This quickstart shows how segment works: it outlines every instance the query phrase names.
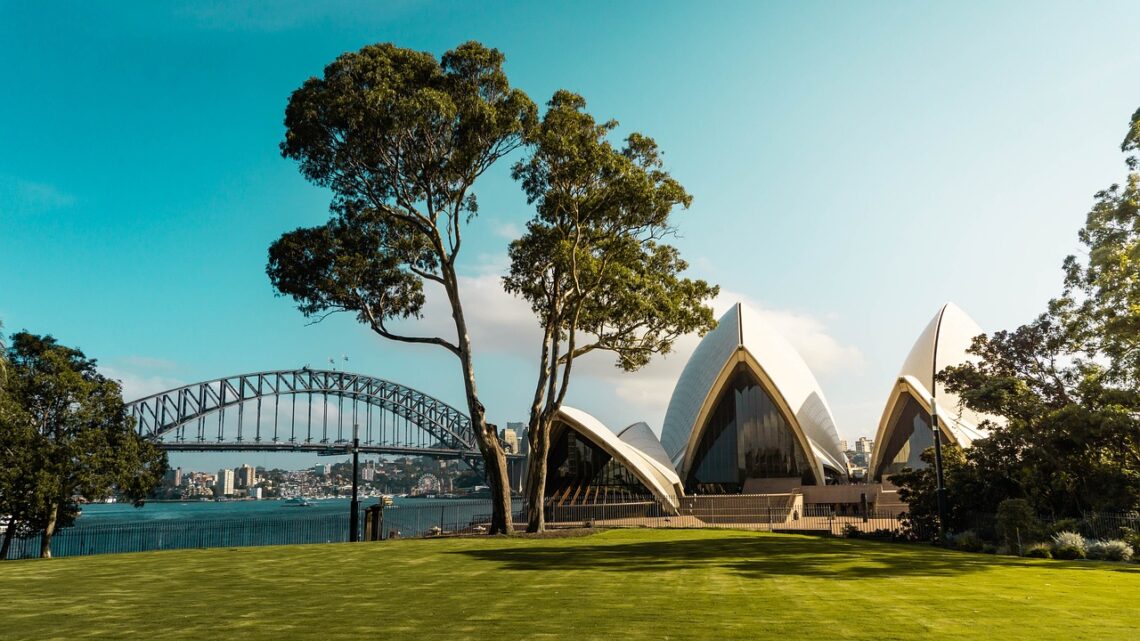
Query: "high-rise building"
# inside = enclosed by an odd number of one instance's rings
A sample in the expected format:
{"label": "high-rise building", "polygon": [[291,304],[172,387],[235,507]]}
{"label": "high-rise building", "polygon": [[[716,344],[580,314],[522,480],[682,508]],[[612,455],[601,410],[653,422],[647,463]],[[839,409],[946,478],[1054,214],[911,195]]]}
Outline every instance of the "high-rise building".
{"label": "high-rise building", "polygon": [[870,454],[873,448],[874,441],[865,437],[860,437],[856,442],[855,452],[863,454]]}
{"label": "high-rise building", "polygon": [[516,452],[523,455],[527,455],[529,448],[527,433],[526,424],[522,422],[507,422],[506,429],[515,431],[517,447]]}
{"label": "high-rise building", "polygon": [[215,480],[215,494],[219,496],[232,496],[234,493],[234,471],[231,469],[220,469]]}
{"label": "high-rise building", "polygon": [[235,470],[236,482],[237,487],[241,487],[248,488],[256,485],[256,470],[251,466],[247,465],[243,465]]}
{"label": "high-rise building", "polygon": [[313,473],[319,476],[328,476],[331,472],[331,464],[317,464],[312,469]]}
{"label": "high-rise building", "polygon": [[164,485],[171,487],[179,487],[182,483],[182,471],[180,467],[167,470],[164,476]]}
{"label": "high-rise building", "polygon": [[840,442],[840,451],[845,452],[849,451],[848,442],[846,439],[841,439]]}
{"label": "high-rise building", "polygon": [[519,452],[519,442],[516,431],[509,427],[502,430],[500,439],[507,453],[515,454]]}

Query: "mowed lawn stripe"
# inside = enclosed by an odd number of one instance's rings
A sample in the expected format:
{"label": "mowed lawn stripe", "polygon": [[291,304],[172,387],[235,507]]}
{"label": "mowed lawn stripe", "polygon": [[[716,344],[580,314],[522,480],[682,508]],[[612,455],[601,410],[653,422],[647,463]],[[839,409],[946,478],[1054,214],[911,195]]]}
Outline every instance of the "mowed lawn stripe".
{"label": "mowed lawn stripe", "polygon": [[535,539],[490,537],[370,543],[176,551],[0,563],[0,639],[142,638],[201,639],[240,634],[242,639],[421,639],[822,639],[1074,639],[1134,638],[1139,623],[1140,565],[1047,561],[962,553],[921,546],[717,530],[611,530],[587,537]]}

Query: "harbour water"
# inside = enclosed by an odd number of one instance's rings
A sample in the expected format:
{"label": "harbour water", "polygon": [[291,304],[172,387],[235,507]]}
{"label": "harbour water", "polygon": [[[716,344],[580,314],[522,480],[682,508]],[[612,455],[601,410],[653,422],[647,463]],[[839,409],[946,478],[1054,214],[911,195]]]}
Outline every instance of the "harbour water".
{"label": "harbour water", "polygon": [[[173,502],[149,502],[139,509],[127,504],[91,504],[83,506],[83,512],[74,526],[63,530],[53,537],[53,556],[67,556],[174,549],[344,542],[349,540],[349,499],[331,499],[308,499],[305,506],[286,500]],[[392,507],[385,509],[384,536],[418,536],[431,531],[462,531],[490,517],[490,502],[486,500],[414,499],[396,497]],[[39,556],[39,537],[14,540],[9,559]],[[365,507],[377,504],[377,499],[369,498],[360,502],[360,531],[362,537]]]}

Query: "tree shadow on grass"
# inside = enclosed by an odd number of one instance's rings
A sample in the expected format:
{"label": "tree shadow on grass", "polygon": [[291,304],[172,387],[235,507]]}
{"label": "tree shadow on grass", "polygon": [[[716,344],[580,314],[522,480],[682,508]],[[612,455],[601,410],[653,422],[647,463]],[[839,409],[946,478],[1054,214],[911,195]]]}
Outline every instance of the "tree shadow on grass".
{"label": "tree shadow on grass", "polygon": [[[797,536],[734,536],[719,538],[700,538],[629,542],[598,541],[592,544],[581,544],[465,550],[452,552],[484,561],[499,563],[506,569],[519,571],[582,570],[621,572],[656,572],[698,569],[716,569],[747,578],[763,578],[785,576],[856,579],[880,577],[961,575],[1001,567],[1026,566],[1018,559],[944,550],[925,546],[879,543]],[[1104,564],[1092,565],[1049,563],[1032,566],[1055,569],[1109,569],[1140,573],[1140,568],[1115,567]]]}

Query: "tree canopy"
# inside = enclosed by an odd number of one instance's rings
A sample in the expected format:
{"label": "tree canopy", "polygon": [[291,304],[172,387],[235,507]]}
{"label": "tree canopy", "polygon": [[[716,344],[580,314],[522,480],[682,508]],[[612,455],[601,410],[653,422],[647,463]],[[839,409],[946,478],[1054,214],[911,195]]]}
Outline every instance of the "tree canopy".
{"label": "tree canopy", "polygon": [[1086,257],[1069,256],[1064,263],[1064,289],[1043,314],[1024,326],[976,338],[971,351],[981,359],[945,370],[939,376],[970,408],[1006,418],[1006,426],[990,425],[991,436],[974,442],[956,473],[972,490],[956,494],[974,512],[992,512],[1005,499],[1024,499],[1040,513],[1071,517],[1098,510],[1128,510],[1140,508],[1140,209],[1140,165],[1135,154],[1140,147],[1140,113],[1134,114],[1122,146],[1130,171],[1124,183],[1099,192],[1078,237],[1087,250]]}
{"label": "tree canopy", "polygon": [[[278,294],[294,297],[302,314],[319,319],[334,312],[351,312],[378,335],[392,340],[440,346],[460,360],[468,408],[495,501],[491,532],[505,532],[511,529],[509,488],[504,455],[493,426],[488,426],[478,394],[456,268],[465,226],[478,214],[478,203],[471,187],[495,162],[521,146],[536,117],[536,107],[522,91],[511,87],[503,70],[503,54],[470,41],[436,59],[433,55],[383,43],[341,55],[325,68],[322,78],[310,78],[290,96],[285,118],[286,133],[280,149],[284,157],[296,160],[304,177],[333,192],[328,223],[286,233],[270,247],[267,273]],[[424,282],[435,284],[447,298],[454,321],[456,337],[411,335],[394,329],[391,321],[420,317],[426,297]]]}
{"label": "tree canopy", "polygon": [[619,149],[608,140],[617,122],[598,123],[585,110],[585,99],[568,91],[556,92],[540,124],[527,139],[533,153],[515,165],[513,173],[537,211],[521,237],[510,244],[510,273],[503,279],[506,290],[528,301],[543,331],[537,381],[530,413],[530,457],[528,474],[529,530],[543,529],[543,497],[551,421],[565,399],[575,359],[595,351],[612,352],[618,367],[630,372],[646,365],[654,354],[668,353],[677,337],[695,331],[704,334],[716,324],[705,302],[719,291],[704,281],[680,277],[687,266],[676,248],[662,241],[674,231],[669,219],[676,207],[687,208],[692,198],[666,170],[654,140],[634,132]]}
{"label": "tree canopy", "polygon": [[167,466],[166,453],[134,432],[134,422],[127,414],[118,383],[99,374],[94,360],[86,357],[80,350],[60,345],[54,338],[22,332],[13,335],[7,355],[9,371],[0,413],[0,508],[11,515],[13,532],[42,534],[41,556],[50,556],[51,537],[58,529],[72,524],[78,513],[76,499],[101,500],[114,491],[139,505],[151,490],[160,483]]}

